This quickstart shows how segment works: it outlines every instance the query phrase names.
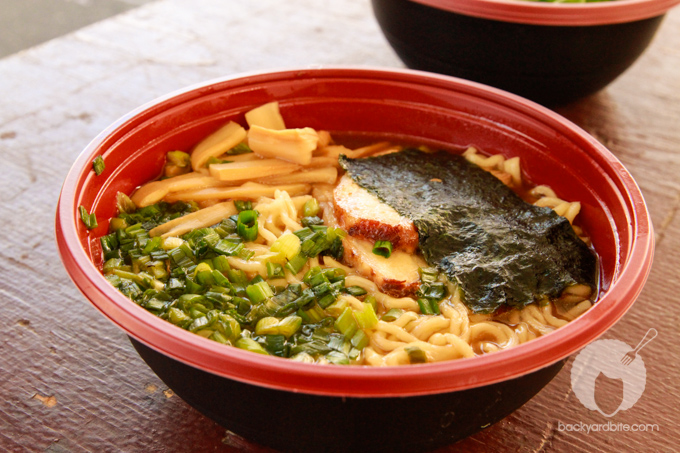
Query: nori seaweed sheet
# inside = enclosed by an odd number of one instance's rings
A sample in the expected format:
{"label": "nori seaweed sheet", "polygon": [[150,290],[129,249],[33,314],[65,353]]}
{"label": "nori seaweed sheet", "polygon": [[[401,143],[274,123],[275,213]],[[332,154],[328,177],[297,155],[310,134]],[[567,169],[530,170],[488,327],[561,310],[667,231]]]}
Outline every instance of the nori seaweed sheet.
{"label": "nori seaweed sheet", "polygon": [[551,208],[534,206],[524,200],[490,173],[467,161],[464,157],[443,151],[425,153],[412,148],[401,152],[360,159],[340,158],[340,164],[354,181],[400,213],[414,222],[419,234],[419,246],[428,264],[436,267],[461,286],[465,304],[475,313],[490,313],[504,305],[520,308],[544,297],[556,298],[567,286],[578,283],[597,288],[597,258],[593,251],[576,235],[567,219],[556,214]]}

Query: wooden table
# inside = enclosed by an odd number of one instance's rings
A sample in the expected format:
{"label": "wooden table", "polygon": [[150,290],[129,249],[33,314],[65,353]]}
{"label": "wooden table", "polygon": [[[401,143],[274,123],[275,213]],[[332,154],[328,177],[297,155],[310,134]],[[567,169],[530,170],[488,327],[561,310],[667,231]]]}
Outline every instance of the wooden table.
{"label": "wooden table", "polygon": [[[2,331],[0,371],[0,451],[96,452],[269,451],[232,434],[195,411],[165,387],[138,356],[123,333],[98,313],[78,292],[63,269],[56,250],[53,231],[54,213],[60,186],[72,162],[91,138],[124,113],[162,94],[206,79],[244,71],[317,64],[403,67],[382,36],[366,0],[320,2],[313,0],[161,0],[0,61],[0,151],[1,155],[0,206],[2,222],[0,238],[0,322]],[[602,92],[558,111],[594,135],[622,160],[640,184],[650,208],[657,239],[655,263],[649,281],[634,307],[605,337],[635,345],[651,326],[660,333],[642,352],[647,371],[646,391],[635,406],[609,419],[584,407],[571,391],[569,365],[539,395],[509,417],[482,432],[442,451],[677,451],[680,447],[680,346],[678,314],[680,271],[680,8],[670,12],[650,49],[632,68]],[[651,432],[566,432],[565,425],[609,423],[632,425],[653,423],[659,430]],[[616,402],[621,389],[613,385],[597,390]]]}

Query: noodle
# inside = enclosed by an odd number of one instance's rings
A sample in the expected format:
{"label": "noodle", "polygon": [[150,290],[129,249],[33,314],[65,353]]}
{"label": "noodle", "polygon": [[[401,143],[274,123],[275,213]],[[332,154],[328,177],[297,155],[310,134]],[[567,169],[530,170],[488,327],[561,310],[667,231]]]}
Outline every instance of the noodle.
{"label": "noodle", "polygon": [[[312,257],[297,273],[289,272],[268,281],[271,286],[305,285],[303,277],[310,268],[340,269],[346,273],[345,286],[360,288],[375,299],[378,318],[390,310],[397,310],[401,314],[392,320],[379,320],[374,328],[367,332],[368,344],[354,363],[375,366],[388,366],[412,363],[415,356],[429,362],[455,359],[491,353],[518,345],[547,334],[578,317],[591,307],[591,289],[582,284],[567,288],[558,300],[534,302],[522,308],[513,308],[499,314],[473,315],[462,301],[460,292],[454,283],[446,282],[447,296],[439,302],[437,314],[422,314],[417,300],[412,297],[395,297],[381,291],[379,286],[356,269],[330,256]],[[268,277],[268,263],[280,258],[280,253],[271,251],[270,247],[281,237],[304,228],[302,222],[304,206],[312,199],[319,202],[325,225],[336,226],[332,213],[332,184],[290,186],[290,194],[284,186],[267,186],[266,178],[237,187],[219,187],[225,184],[210,180],[206,173],[193,173],[186,180],[190,182],[195,174],[196,188],[187,182],[167,194],[166,200],[208,200],[213,206],[205,211],[235,213],[232,203],[224,201],[244,196],[254,188],[261,196],[251,197],[253,209],[259,213],[257,220],[257,239],[246,244],[246,248],[254,253],[252,257],[229,256],[227,260],[232,269],[244,271],[250,278],[257,276]],[[507,185],[519,189],[523,184],[519,157],[507,158],[499,154],[486,157],[470,146],[463,154],[466,159],[492,173]],[[352,150],[335,145],[328,139],[325,146],[315,151],[309,166],[317,171],[336,170],[338,152],[360,157],[399,151],[400,147],[384,142]],[[581,203],[561,200],[549,186],[539,185],[528,191],[536,206],[549,207],[572,223],[581,210]],[[351,294],[341,294],[334,304],[360,310],[365,302]],[[183,232],[183,220],[177,219],[167,225],[162,225],[156,230],[165,237]],[[248,162],[257,158],[250,154],[234,157],[236,162]],[[283,176],[274,181],[280,184],[298,180],[291,176]],[[217,220],[213,215],[208,220],[204,226],[215,224]],[[583,236],[581,229],[574,227],[578,234]]]}

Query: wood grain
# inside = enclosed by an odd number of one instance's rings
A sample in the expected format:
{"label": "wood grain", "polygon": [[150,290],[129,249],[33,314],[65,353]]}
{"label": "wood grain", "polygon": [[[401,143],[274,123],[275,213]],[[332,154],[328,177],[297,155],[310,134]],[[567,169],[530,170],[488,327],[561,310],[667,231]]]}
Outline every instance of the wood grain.
{"label": "wood grain", "polygon": [[[167,452],[212,451],[264,452],[269,450],[228,433],[174,396],[140,359],[123,333],[86,302],[68,279],[56,252],[53,227],[58,191],[75,157],[93,137],[122,115],[159,95],[211,78],[244,71],[303,65],[343,64],[403,67],[378,30],[367,2],[360,0],[333,1],[321,8],[314,0],[275,1],[161,0],[58,39],[0,60],[0,152],[3,176],[0,180],[0,214],[3,222],[0,238],[0,327],[3,333],[0,343],[0,451],[82,452],[86,451]],[[649,204],[657,238],[655,262],[647,286],[630,312],[605,337],[635,345],[651,326],[660,333],[641,353],[647,366],[647,389],[633,408],[619,413],[610,421],[625,424],[658,424],[659,432],[566,432],[560,424],[601,424],[610,420],[584,407],[572,393],[569,376],[570,364],[536,397],[505,420],[441,452],[520,451],[524,452],[599,451],[677,451],[680,441],[679,328],[677,305],[680,282],[680,50],[680,9],[669,13],[651,47],[633,67],[602,92],[558,110],[608,146],[636,178]],[[620,389],[613,383],[603,383],[602,393],[616,399]]]}

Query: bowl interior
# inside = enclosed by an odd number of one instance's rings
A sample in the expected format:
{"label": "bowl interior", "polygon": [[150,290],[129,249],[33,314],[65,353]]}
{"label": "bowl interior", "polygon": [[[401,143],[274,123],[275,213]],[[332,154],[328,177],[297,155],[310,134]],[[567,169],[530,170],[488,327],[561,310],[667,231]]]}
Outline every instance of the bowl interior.
{"label": "bowl interior", "polygon": [[[81,154],[64,184],[57,214],[57,239],[67,270],[79,288],[102,312],[134,338],[178,360],[216,374],[264,386],[315,393],[367,395],[422,394],[478,386],[525,374],[562,359],[598,337],[626,312],[641,289],[649,269],[653,247],[649,221],[644,201],[634,181],[616,158],[590,136],[561,117],[526,100],[467,81],[406,70],[331,68],[256,74],[215,81],[181,91],[139,108],[103,132]],[[472,144],[487,153],[520,156],[524,173],[535,184],[550,184],[563,199],[581,201],[580,224],[590,236],[600,259],[602,298],[584,317],[549,335],[497,354],[452,362],[408,367],[397,372],[393,369],[374,370],[358,367],[287,366],[285,359],[265,357],[218,345],[164,322],[134,304],[107,284],[98,268],[101,262],[98,238],[107,233],[108,219],[115,214],[115,196],[118,191],[130,194],[137,186],[160,175],[166,151],[178,149],[187,151],[201,139],[229,119],[245,124],[244,112],[272,100],[278,100],[288,127],[310,127],[348,134],[420,143],[458,151]],[[96,214],[100,227],[88,231],[76,215],[81,205]],[[102,154],[107,168],[99,177],[92,170],[91,161]]]}

